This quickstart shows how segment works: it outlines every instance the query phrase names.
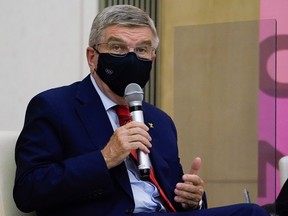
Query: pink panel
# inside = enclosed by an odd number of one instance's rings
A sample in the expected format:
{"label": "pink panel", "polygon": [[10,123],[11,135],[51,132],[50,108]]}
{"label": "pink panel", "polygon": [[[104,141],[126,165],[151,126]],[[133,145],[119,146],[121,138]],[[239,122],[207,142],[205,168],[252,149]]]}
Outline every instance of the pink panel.
{"label": "pink panel", "polygon": [[[275,165],[278,169],[278,160],[284,155],[288,155],[288,70],[288,1],[286,0],[278,0],[274,1],[268,0],[260,0],[260,18],[261,22],[260,29],[260,52],[267,52],[265,53],[260,53],[261,60],[260,63],[262,80],[262,88],[260,85],[259,104],[259,145],[260,149],[259,162],[260,166],[259,173],[259,180],[258,203],[262,204],[271,203],[276,186],[276,195],[280,192],[279,183],[280,183],[278,170],[276,174],[276,182],[275,179]],[[269,39],[272,44],[274,40],[277,40],[277,52],[269,50],[264,51],[263,44],[268,43]],[[266,19],[275,19],[277,23],[277,31],[276,35],[273,39],[273,32],[267,23]],[[277,88],[276,102],[273,96],[273,91],[268,90],[274,83]],[[276,159],[274,166],[271,160],[269,149],[274,150]],[[274,63],[276,59],[277,65],[277,76],[274,75],[276,65]],[[273,126],[273,115],[276,120],[276,124]],[[266,162],[263,169],[263,161]],[[263,189],[266,193],[262,193]],[[273,135],[275,136],[273,140]]]}

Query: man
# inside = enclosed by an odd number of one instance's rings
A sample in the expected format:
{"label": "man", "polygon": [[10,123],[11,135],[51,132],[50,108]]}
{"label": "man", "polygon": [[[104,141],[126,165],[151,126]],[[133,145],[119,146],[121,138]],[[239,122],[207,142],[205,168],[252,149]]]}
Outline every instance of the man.
{"label": "man", "polygon": [[[143,88],[149,79],[149,75],[159,41],[155,27],[150,17],[137,7],[119,5],[106,8],[97,15],[92,25],[87,52],[87,59],[91,73],[83,81],[75,83],[69,86],[49,90],[34,97],[30,102],[27,109],[24,126],[16,145],[16,161],[17,167],[14,191],[14,199],[19,209],[26,212],[35,210],[39,216],[48,216],[133,215],[161,215],[167,213],[175,215],[224,215],[268,215],[265,211],[256,205],[252,204],[242,204],[218,208],[205,209],[206,205],[203,181],[197,174],[202,162],[198,157],[192,162],[191,173],[184,175],[178,157],[177,136],[175,127],[170,117],[160,110],[147,103],[143,102],[144,123],[132,121],[120,126],[120,119],[117,115],[115,105],[127,105],[123,96],[125,87],[130,83],[137,83]],[[141,179],[134,159],[130,153],[137,149],[149,154],[151,164],[160,187],[155,183]]]}

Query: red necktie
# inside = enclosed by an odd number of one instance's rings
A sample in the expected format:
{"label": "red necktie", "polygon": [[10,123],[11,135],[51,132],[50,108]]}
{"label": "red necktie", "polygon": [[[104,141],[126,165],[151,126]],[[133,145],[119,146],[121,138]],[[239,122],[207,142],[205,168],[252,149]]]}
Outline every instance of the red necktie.
{"label": "red necktie", "polygon": [[[166,208],[168,210],[171,212],[176,212],[175,208],[166,196],[164,192],[158,183],[155,177],[155,175],[152,167],[150,167],[150,177],[149,175],[150,180],[157,188],[163,201]],[[131,121],[130,116],[130,114],[128,106],[124,105],[117,105],[112,108],[115,110],[117,115],[118,115],[119,121],[120,126],[124,125],[129,122]],[[131,154],[136,161],[137,161],[137,154],[135,150],[133,150],[132,149]]]}
{"label": "red necktie", "polygon": [[119,119],[119,123],[121,127],[122,126],[131,121],[130,116],[129,107],[126,105],[117,105],[112,108],[116,111],[116,113]]}

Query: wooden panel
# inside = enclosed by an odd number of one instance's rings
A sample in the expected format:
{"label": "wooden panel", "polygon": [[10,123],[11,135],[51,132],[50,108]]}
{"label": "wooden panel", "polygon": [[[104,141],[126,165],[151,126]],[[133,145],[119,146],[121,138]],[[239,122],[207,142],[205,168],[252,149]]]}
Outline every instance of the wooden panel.
{"label": "wooden panel", "polygon": [[[208,206],[212,208],[212,205],[220,206],[234,204],[239,203],[243,203],[245,202],[243,190],[245,188],[249,188],[249,192],[250,198],[253,203],[257,202],[257,183],[250,182],[246,181],[242,183],[240,182],[236,182],[234,183],[230,181],[229,185],[228,183],[224,181],[218,183],[216,182],[209,182],[206,186],[206,191],[208,199]],[[229,191],[229,193],[226,192]]]}
{"label": "wooden panel", "polygon": [[258,149],[257,128],[258,77],[258,21],[247,21],[243,22],[233,22],[229,23],[175,27],[174,85],[174,117],[179,135],[180,154],[185,171],[189,170],[192,159],[196,156],[200,156],[204,160],[201,173],[211,194],[221,196],[221,199],[214,199],[210,206],[239,202],[243,202],[242,190],[245,185],[253,192],[252,196],[256,196],[257,180],[257,153]]}
{"label": "wooden panel", "polygon": [[159,70],[156,72],[160,72],[160,103],[160,107],[173,116],[175,111],[173,106],[174,90],[174,82],[173,77],[175,64],[174,59],[175,53],[173,43],[178,42],[174,37],[174,28],[178,26],[189,25],[194,25],[216,23],[232,22],[236,21],[259,20],[259,10],[260,0],[223,0],[219,1],[211,0],[183,0],[179,1],[171,0],[166,0],[164,1],[159,1],[159,8],[160,12],[159,17],[159,26],[158,30],[160,33],[160,46],[157,52],[157,59],[160,59]]}

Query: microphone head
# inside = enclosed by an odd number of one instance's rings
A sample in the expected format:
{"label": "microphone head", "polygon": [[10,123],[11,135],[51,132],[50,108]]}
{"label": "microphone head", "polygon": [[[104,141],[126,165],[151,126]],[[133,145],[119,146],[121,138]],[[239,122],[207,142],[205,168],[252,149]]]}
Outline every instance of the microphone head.
{"label": "microphone head", "polygon": [[142,103],[143,98],[143,94],[144,94],[142,89],[138,84],[134,83],[131,83],[127,85],[125,89],[124,95],[125,99],[128,104],[131,104],[131,102],[140,101]]}

